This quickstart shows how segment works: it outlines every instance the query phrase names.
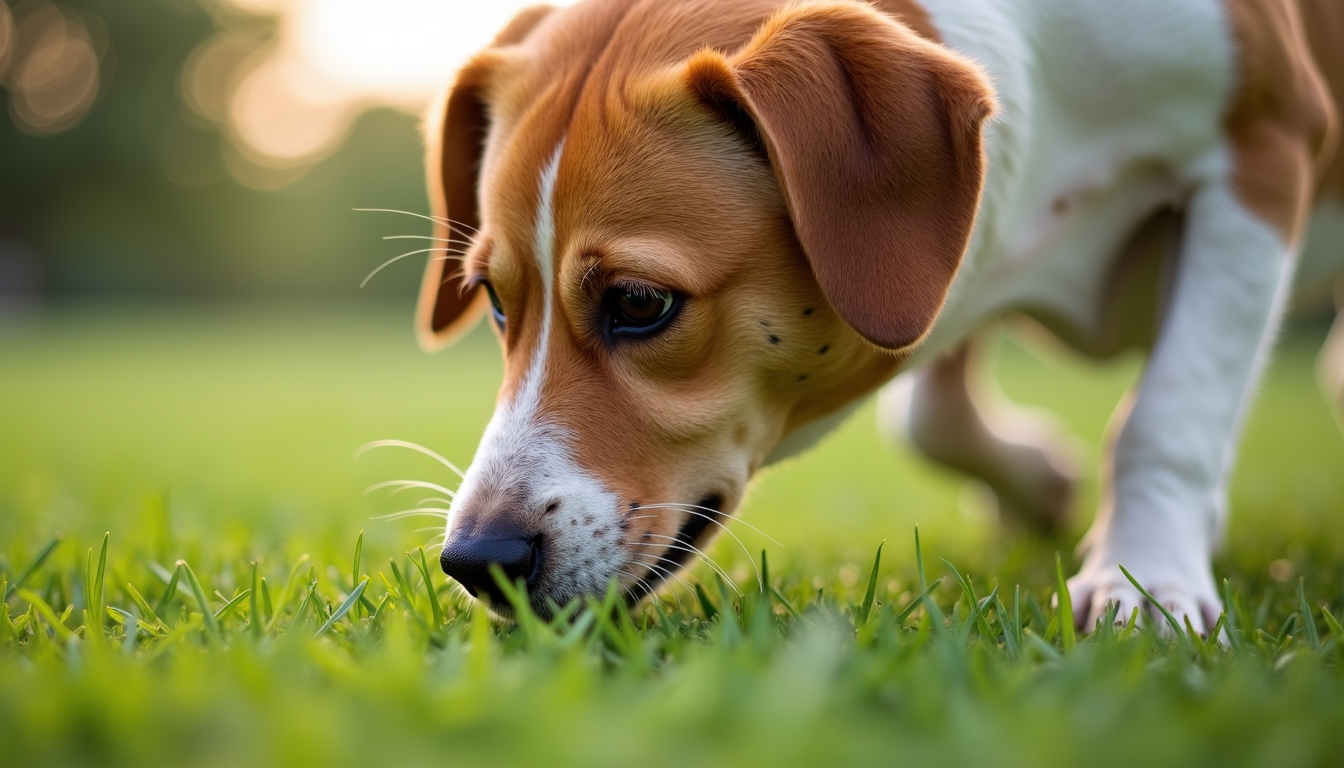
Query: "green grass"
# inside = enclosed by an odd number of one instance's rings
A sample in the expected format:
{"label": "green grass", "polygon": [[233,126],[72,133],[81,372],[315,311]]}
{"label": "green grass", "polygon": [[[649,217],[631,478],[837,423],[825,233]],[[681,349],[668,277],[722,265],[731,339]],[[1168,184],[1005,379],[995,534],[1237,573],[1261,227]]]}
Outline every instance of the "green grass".
{"label": "green grass", "polygon": [[[1088,482],[1079,518],[1055,541],[1001,531],[975,487],[878,440],[869,405],[817,450],[760,478],[741,516],[781,544],[740,525],[710,551],[743,590],[741,598],[701,564],[682,587],[630,614],[600,602],[576,607],[567,621],[498,627],[470,608],[436,570],[429,520],[372,520],[406,505],[362,488],[389,478],[451,479],[418,453],[385,449],[352,459],[358,445],[384,437],[418,441],[466,464],[491,408],[500,368],[492,339],[478,333],[447,354],[426,357],[413,348],[405,307],[254,306],[214,308],[75,306],[0,327],[0,581],[0,764],[155,764],[1011,764],[1328,765],[1344,752],[1341,631],[1333,619],[1344,614],[1344,441],[1310,380],[1318,331],[1288,335],[1263,388],[1234,482],[1228,544],[1215,569],[1233,597],[1225,646],[1143,627],[1070,638],[1051,602],[1097,493]],[[1094,459],[1112,406],[1139,371],[1134,358],[1096,368],[1055,352],[1035,357],[1007,343],[996,365],[1008,395],[1055,409]],[[766,591],[757,588],[752,561],[769,573]]]}

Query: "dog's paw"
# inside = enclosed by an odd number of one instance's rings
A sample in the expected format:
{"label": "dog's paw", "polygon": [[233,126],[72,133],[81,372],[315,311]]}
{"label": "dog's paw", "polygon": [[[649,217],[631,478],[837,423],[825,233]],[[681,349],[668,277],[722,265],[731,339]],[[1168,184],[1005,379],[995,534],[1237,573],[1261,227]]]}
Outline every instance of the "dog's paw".
{"label": "dog's paw", "polygon": [[[1111,602],[1119,604],[1114,619],[1117,625],[1126,624],[1137,607],[1143,621],[1153,621],[1163,635],[1171,635],[1170,627],[1158,608],[1147,600],[1125,577],[1115,562],[1110,562],[1108,566],[1085,564],[1079,574],[1070,579],[1067,584],[1077,626],[1080,631],[1090,632],[1108,616]],[[1158,567],[1130,571],[1144,589],[1184,627],[1187,618],[1196,632],[1206,637],[1223,608],[1210,578],[1181,577],[1174,572]]]}

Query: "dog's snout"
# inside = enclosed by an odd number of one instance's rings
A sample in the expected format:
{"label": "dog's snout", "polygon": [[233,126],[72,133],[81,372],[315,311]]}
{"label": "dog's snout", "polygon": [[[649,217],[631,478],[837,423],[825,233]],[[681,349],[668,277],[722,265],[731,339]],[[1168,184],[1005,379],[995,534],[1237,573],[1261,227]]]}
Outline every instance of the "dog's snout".
{"label": "dog's snout", "polygon": [[503,604],[505,599],[490,572],[490,565],[497,564],[510,583],[522,578],[530,588],[535,583],[539,554],[539,537],[517,531],[486,530],[476,535],[451,537],[441,554],[441,567],[446,574],[460,583],[474,598],[486,593],[492,602]]}

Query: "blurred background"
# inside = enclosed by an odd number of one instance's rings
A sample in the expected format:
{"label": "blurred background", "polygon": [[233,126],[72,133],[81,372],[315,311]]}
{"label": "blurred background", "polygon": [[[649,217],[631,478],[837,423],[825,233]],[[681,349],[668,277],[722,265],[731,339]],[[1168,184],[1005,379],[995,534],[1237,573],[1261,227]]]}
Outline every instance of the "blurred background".
{"label": "blurred background", "polygon": [[[495,341],[484,327],[445,354],[425,355],[415,347],[410,320],[423,258],[397,261],[361,290],[361,279],[402,250],[383,236],[428,233],[427,223],[407,215],[353,211],[365,207],[427,213],[419,117],[458,66],[526,2],[484,0],[0,0],[0,441],[0,556],[21,563],[55,531],[96,542],[105,530],[162,561],[244,562],[262,552],[278,564],[305,550],[343,560],[358,529],[369,527],[369,546],[396,553],[437,538],[434,521],[371,522],[370,517],[404,508],[398,500],[361,495],[365,485],[399,476],[448,481],[428,459],[393,452],[351,459],[363,442],[387,438],[417,441],[465,466],[492,409],[500,368]],[[1134,355],[1097,365],[1052,347],[1006,342],[996,364],[1007,395],[1057,411],[1076,435],[1087,479],[1074,521],[1058,540],[1005,549],[985,490],[878,440],[869,404],[821,448],[761,479],[742,514],[784,544],[771,561],[824,570],[852,584],[882,538],[901,543],[890,557],[905,559],[914,523],[940,554],[974,556],[986,573],[1030,561],[1048,568],[1053,550],[1068,552],[1090,519],[1096,496],[1095,468],[1110,412],[1141,369]],[[1312,379],[1312,364],[1329,316],[1309,313],[1287,333],[1253,417],[1233,488],[1232,554],[1243,568],[1288,585],[1311,551],[1327,563],[1344,560],[1344,442]],[[729,539],[714,550],[745,577],[746,559]],[[753,554],[769,542],[744,529]]]}
{"label": "blurred background", "polygon": [[[55,296],[353,295],[364,274],[381,261],[378,236],[399,224],[379,215],[352,213],[351,207],[425,209],[419,119],[428,104],[470,53],[484,45],[525,2],[460,0],[92,0],[63,2],[0,0],[0,78],[7,115],[0,123],[0,300],[9,305]],[[408,296],[419,271],[410,261],[372,283],[365,294]]]}

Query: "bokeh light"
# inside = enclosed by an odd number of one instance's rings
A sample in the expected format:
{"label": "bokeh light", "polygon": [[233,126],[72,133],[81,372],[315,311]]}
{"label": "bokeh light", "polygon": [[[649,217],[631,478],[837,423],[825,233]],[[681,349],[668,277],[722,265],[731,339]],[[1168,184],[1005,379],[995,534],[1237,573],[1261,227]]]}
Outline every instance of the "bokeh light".
{"label": "bokeh light", "polygon": [[99,17],[40,0],[28,0],[11,9],[0,0],[0,81],[10,92],[8,103],[9,113],[16,126],[26,133],[39,136],[61,133],[79,124],[89,112],[110,74],[111,49],[106,32]]}
{"label": "bokeh light", "polygon": [[[369,109],[384,107],[419,115],[457,69],[474,51],[484,47],[515,13],[531,3],[517,0],[222,0],[212,8],[219,31],[195,51],[183,71],[183,99],[198,114],[222,126],[229,140],[224,164],[238,180],[252,187],[280,187],[338,147],[357,115]],[[274,21],[274,34],[255,22],[260,16]]]}

